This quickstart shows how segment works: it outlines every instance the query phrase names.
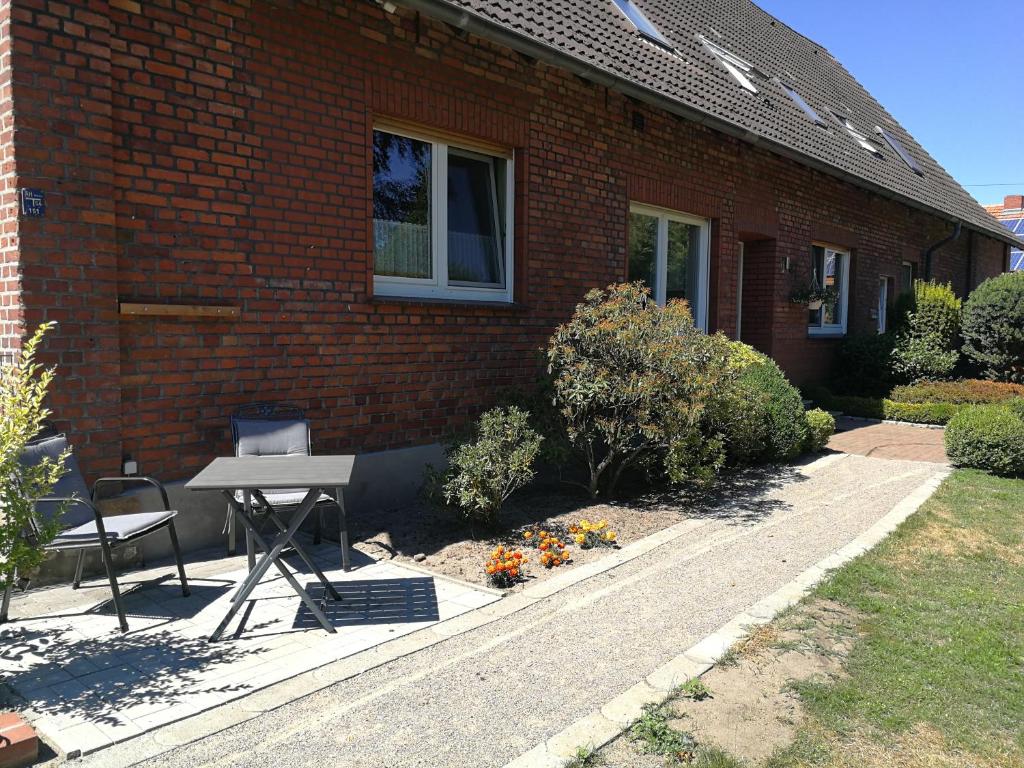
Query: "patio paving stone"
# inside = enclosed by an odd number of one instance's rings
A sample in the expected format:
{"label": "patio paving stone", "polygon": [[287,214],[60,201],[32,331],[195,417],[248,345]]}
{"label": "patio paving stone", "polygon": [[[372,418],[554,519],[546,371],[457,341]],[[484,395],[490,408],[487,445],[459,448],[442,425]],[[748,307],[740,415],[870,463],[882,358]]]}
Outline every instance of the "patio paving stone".
{"label": "patio paving stone", "polygon": [[[499,599],[495,594],[353,553],[353,570],[341,572],[336,543],[307,548],[343,597],[342,602],[327,601],[325,613],[337,631],[333,635],[323,631],[280,573],[268,574],[218,643],[206,641],[227,611],[230,597],[246,572],[245,556],[216,558],[187,565],[193,596],[183,597],[170,565],[123,575],[121,582],[131,632],[120,635],[105,579],[88,581],[78,590],[62,587],[35,590],[13,598],[11,623],[0,627],[0,680],[26,702],[28,714],[41,733],[68,755],[84,754],[192,716],[241,698],[270,686],[455,617]],[[286,561],[316,601],[324,589],[297,557]],[[262,712],[282,704],[278,691],[273,699],[255,698],[249,711]],[[224,715],[231,722],[240,715],[235,711]]]}

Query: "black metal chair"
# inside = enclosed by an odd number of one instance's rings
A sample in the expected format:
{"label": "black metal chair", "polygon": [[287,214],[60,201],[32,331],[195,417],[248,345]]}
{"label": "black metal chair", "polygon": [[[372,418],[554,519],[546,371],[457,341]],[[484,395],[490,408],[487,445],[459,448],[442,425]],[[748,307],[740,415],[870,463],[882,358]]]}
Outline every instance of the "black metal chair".
{"label": "black metal chair", "polygon": [[[112,560],[113,550],[157,531],[167,529],[176,559],[183,597],[190,594],[174,524],[177,511],[171,510],[165,487],[155,479],[141,476],[127,477],[104,477],[95,482],[90,493],[74,455],[69,453],[65,461],[64,472],[49,496],[35,501],[36,519],[26,535],[37,536],[39,521],[59,517],[61,529],[57,536],[44,548],[49,551],[77,550],[78,556],[72,588],[79,589],[85,554],[89,549],[99,549],[109,581],[121,631],[128,632],[128,625]],[[151,485],[159,491],[164,509],[156,511],[104,516],[97,506],[99,489],[113,483]],[[69,448],[65,435],[57,434],[36,439],[27,446],[19,459],[23,465],[34,466],[46,459],[56,460]],[[0,608],[0,622],[7,620],[14,578],[5,590]]]}
{"label": "black metal chair", "polygon": [[[250,456],[311,455],[311,439],[309,423],[301,409],[291,404],[279,403],[255,403],[238,408],[229,418],[235,456]],[[276,511],[286,511],[299,505],[305,497],[305,490],[278,492],[270,491],[262,495]],[[328,505],[336,505],[336,501],[325,493],[316,501],[314,524],[314,544],[319,544],[322,536],[324,508]],[[228,552],[236,554],[236,522],[233,510],[229,505],[225,526],[228,539]],[[255,557],[251,536],[247,534],[247,552],[251,568]],[[250,498],[250,502],[258,512],[260,503],[258,498]],[[243,495],[239,493],[237,499],[243,502]]]}

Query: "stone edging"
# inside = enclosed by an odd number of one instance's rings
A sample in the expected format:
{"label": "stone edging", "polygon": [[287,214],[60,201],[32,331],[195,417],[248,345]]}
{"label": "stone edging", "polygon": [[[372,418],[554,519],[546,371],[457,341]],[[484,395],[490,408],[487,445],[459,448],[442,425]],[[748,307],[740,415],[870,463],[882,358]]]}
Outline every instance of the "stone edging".
{"label": "stone edging", "polygon": [[920,507],[935,491],[952,470],[940,470],[895,505],[892,510],[846,545],[824,558],[791,581],[682,653],[652,672],[643,680],[553,736],[506,764],[505,768],[562,768],[580,746],[596,750],[611,741],[640,716],[643,706],[665,702],[678,686],[707,672],[726,651],[749,634],[751,628],[768,623],[779,613],[801,601],[828,573],[875,547]]}
{"label": "stone edging", "polygon": [[884,419],[878,419],[867,417],[854,416],[843,414],[842,418],[853,421],[864,422],[870,424],[882,424],[913,427],[917,428],[937,430],[944,430],[946,425],[938,424],[928,424],[894,420]]}

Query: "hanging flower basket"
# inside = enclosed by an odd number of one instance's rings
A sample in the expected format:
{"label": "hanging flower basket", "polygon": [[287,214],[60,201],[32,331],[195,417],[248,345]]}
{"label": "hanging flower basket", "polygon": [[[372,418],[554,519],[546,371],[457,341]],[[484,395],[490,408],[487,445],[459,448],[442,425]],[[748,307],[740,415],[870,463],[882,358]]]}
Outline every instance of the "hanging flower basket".
{"label": "hanging flower basket", "polygon": [[806,286],[795,288],[791,291],[789,299],[791,303],[805,305],[811,312],[819,309],[826,303],[834,302],[838,294],[834,287],[830,286],[824,287],[813,281]]}

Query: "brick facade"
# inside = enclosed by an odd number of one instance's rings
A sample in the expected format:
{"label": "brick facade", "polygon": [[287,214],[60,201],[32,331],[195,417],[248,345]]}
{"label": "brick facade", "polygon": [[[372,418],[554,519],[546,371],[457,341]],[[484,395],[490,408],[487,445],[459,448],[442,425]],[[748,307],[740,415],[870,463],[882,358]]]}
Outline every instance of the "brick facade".
{"label": "brick facade", "polygon": [[[762,276],[745,282],[744,327],[760,312],[770,323],[761,342],[800,383],[824,375],[836,342],[807,339],[806,311],[787,302],[791,276],[809,272],[809,243],[820,240],[852,249],[851,331],[871,329],[878,274],[896,274],[902,259],[920,260],[924,248],[950,233],[951,225],[700,126],[631,102],[622,95],[409,12],[388,14],[374,3],[236,0],[196,3],[179,0],[12,0],[15,145],[20,185],[45,189],[50,211],[45,219],[22,220],[19,251],[27,322],[59,318],[61,325],[49,348],[61,374],[52,404],[91,473],[114,471],[129,452],[144,471],[171,479],[187,476],[213,456],[230,451],[226,415],[241,402],[282,399],[303,405],[314,424],[315,450],[373,450],[434,442],[505,387],[530,379],[536,367],[535,351],[589,288],[624,279],[629,202],[656,205],[712,219],[710,326],[736,334],[738,242]],[[515,151],[515,304],[491,306],[373,298],[372,291],[371,131],[380,116],[507,146]],[[1002,269],[1003,245],[967,232],[935,256],[935,274],[963,293],[984,276]],[[137,318],[118,315],[119,301],[239,306],[239,320]],[[9,107],[1,104],[6,152],[10,149]]]}

